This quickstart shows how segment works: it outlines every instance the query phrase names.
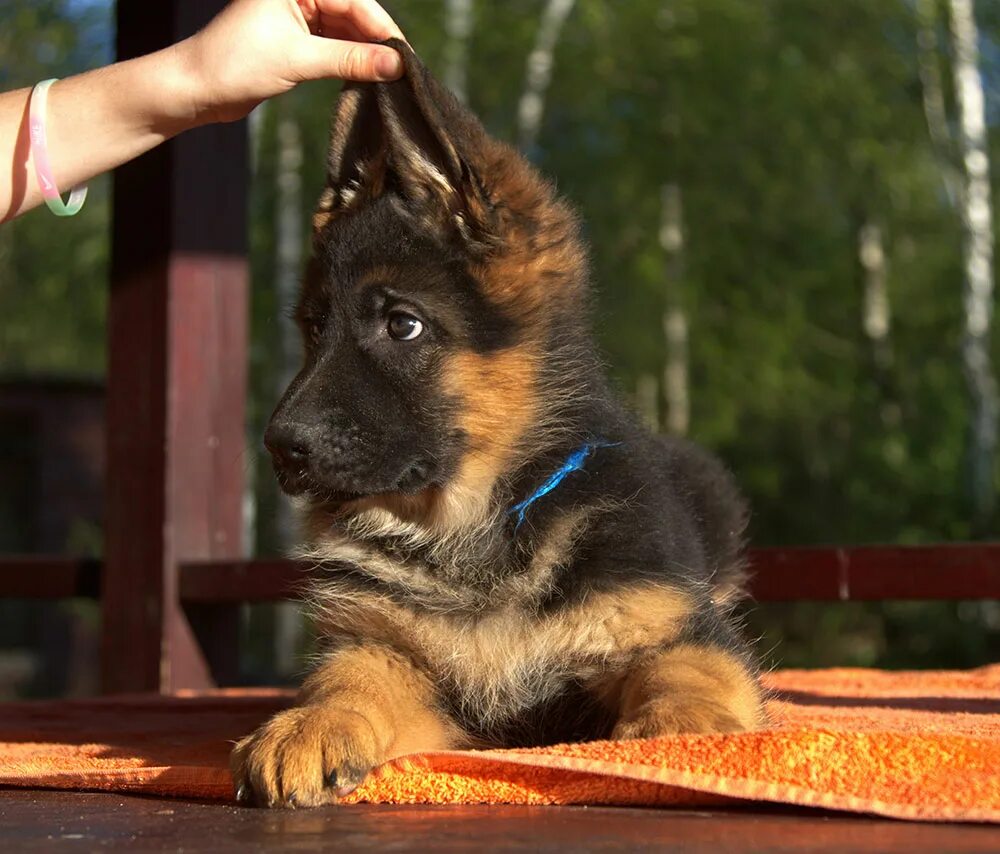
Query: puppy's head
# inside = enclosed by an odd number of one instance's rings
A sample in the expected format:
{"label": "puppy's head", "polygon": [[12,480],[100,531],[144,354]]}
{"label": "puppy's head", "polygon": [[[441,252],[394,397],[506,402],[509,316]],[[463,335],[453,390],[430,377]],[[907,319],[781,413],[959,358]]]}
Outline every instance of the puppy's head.
{"label": "puppy's head", "polygon": [[306,271],[296,315],[304,339],[305,363],[278,405],[264,438],[284,490],[306,496],[314,508],[378,508],[454,529],[486,505],[494,485],[553,433],[558,405],[572,378],[551,376],[561,345],[584,332],[585,265],[574,216],[515,151],[489,137],[475,117],[429,75],[406,44],[391,42],[403,56],[406,74],[389,84],[347,84],[335,109],[326,184],[314,220],[314,251]]}

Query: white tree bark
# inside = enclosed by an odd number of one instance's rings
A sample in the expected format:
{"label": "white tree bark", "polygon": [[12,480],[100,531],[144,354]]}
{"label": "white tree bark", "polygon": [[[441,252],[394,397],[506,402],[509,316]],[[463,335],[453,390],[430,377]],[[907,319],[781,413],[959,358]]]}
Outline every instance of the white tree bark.
{"label": "white tree bark", "polygon": [[959,112],[960,146],[964,176],[962,207],[965,279],[963,292],[965,327],[962,348],[964,368],[972,405],[970,457],[974,521],[980,530],[989,523],[995,508],[996,493],[994,473],[998,423],[998,391],[990,354],[990,342],[994,285],[994,240],[983,82],[979,66],[978,32],[974,14],[974,0],[950,0],[950,18],[956,100]]}
{"label": "white tree bark", "polygon": [[[888,265],[882,228],[876,223],[868,220],[858,231],[858,259],[862,270],[864,289],[862,327],[871,344],[876,382],[880,389],[879,415],[886,428],[896,428],[900,425],[902,414],[892,379],[894,356],[891,334],[892,319],[890,298],[888,288]],[[898,444],[893,440],[887,447],[887,453],[895,454]]]}
{"label": "white tree bark", "polygon": [[666,308],[662,319],[666,345],[666,360],[664,370],[664,393],[666,404],[665,420],[667,431],[676,435],[687,435],[690,425],[688,322],[681,291],[684,266],[684,235],[681,190],[678,184],[669,181],[661,187],[661,219],[659,233],[659,243],[664,252],[664,283]]}
{"label": "white tree bark", "polygon": [[659,385],[655,375],[648,373],[643,373],[638,377],[636,387],[636,407],[643,424],[654,433],[659,431]]}
{"label": "white tree bark", "polygon": [[934,155],[949,202],[957,211],[961,203],[962,189],[961,175],[954,162],[954,144],[949,130],[939,56],[937,0],[917,0],[918,30],[917,34],[918,56],[924,115]]}
{"label": "white tree bark", "polygon": [[891,313],[887,286],[888,272],[882,230],[876,223],[868,222],[858,230],[858,258],[864,274],[864,293],[862,327],[871,342],[877,366],[883,370],[891,366],[892,358],[890,344]]}
{"label": "white tree bark", "polygon": [[473,0],[445,0],[445,24],[446,42],[445,46],[444,83],[458,98],[463,104],[468,102],[468,46],[473,24]]}
{"label": "white tree bark", "polygon": [[534,46],[528,57],[526,65],[525,85],[518,106],[517,138],[520,150],[530,153],[535,147],[541,127],[546,95],[551,81],[554,62],[554,54],[564,25],[573,8],[575,0],[548,0],[541,19]]}

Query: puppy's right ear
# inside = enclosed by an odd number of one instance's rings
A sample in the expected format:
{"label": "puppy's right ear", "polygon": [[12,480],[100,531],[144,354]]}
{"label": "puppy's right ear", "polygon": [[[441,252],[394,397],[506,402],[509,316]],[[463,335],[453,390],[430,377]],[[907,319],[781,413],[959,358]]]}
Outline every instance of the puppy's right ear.
{"label": "puppy's right ear", "polygon": [[408,213],[447,239],[459,239],[469,248],[487,250],[496,243],[495,210],[475,165],[489,140],[479,121],[436,81],[405,42],[393,39],[384,43],[400,52],[406,73],[398,80],[384,83],[350,83],[345,86],[335,109],[328,160],[327,185],[313,221],[318,234],[331,220],[392,190]]}
{"label": "puppy's right ear", "polygon": [[313,219],[315,231],[319,231],[335,216],[360,201],[359,194],[365,194],[371,197],[379,196],[384,188],[386,163],[385,141],[376,90],[373,84],[347,82],[342,90],[336,106],[333,120],[327,166],[327,184],[320,198],[318,207]]}

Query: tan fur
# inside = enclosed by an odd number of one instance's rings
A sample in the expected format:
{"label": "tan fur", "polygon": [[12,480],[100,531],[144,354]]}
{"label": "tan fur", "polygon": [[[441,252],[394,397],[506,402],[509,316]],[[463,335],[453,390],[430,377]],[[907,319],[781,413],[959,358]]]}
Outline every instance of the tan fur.
{"label": "tan fur", "polygon": [[459,425],[467,438],[469,445],[462,467],[455,481],[458,488],[479,495],[489,496],[493,484],[502,472],[508,470],[528,429],[538,422],[538,403],[535,397],[536,356],[529,348],[515,347],[488,356],[466,351],[451,356],[442,369],[443,385],[446,392],[460,401]]}
{"label": "tan fur", "polygon": [[269,806],[315,806],[332,802],[358,785],[371,769],[395,757],[419,751],[455,748],[469,743],[454,724],[436,706],[434,688],[430,680],[400,653],[371,643],[336,651],[305,681],[296,706],[277,715],[237,744],[230,759],[238,793],[253,791],[258,801]]}
{"label": "tan fur", "polygon": [[355,587],[338,584],[335,576],[322,583],[319,616],[325,635],[369,639],[404,651],[437,681],[450,684],[466,712],[488,725],[557,695],[570,678],[584,682],[598,680],[609,668],[620,667],[643,650],[650,650],[676,640],[693,606],[684,592],[652,585],[592,595],[577,605],[564,607],[552,614],[536,613],[515,601],[477,616],[439,612],[403,605],[386,595],[359,593]]}
{"label": "tan fur", "polygon": [[368,161],[359,165],[359,179],[349,186],[338,189],[327,186],[320,196],[313,218],[314,239],[319,239],[323,230],[335,219],[345,213],[381,196],[384,191],[386,174],[384,150],[378,152]]}
{"label": "tan fur", "polygon": [[619,721],[612,735],[617,739],[642,738],[682,733],[736,732],[753,729],[763,724],[761,692],[757,681],[738,658],[716,647],[683,644],[657,654],[633,669],[625,678],[621,687]]}
{"label": "tan fur", "polygon": [[502,474],[510,470],[512,461],[524,453],[529,430],[536,433],[531,440],[537,442],[544,432],[539,426],[535,356],[530,350],[514,347],[488,356],[465,351],[452,355],[442,367],[442,381],[445,392],[454,398],[459,408],[457,425],[464,433],[468,446],[458,473],[443,487],[431,487],[414,496],[388,494],[361,499],[331,514],[324,507],[314,508],[307,523],[307,533],[320,538],[336,514],[362,516],[368,527],[386,529],[416,527],[437,538],[446,538],[458,531],[467,531],[486,522],[490,499],[494,486]]}
{"label": "tan fur", "polygon": [[566,300],[579,299],[586,280],[587,255],[579,236],[577,220],[570,208],[557,197],[550,183],[535,172],[513,148],[493,140],[488,140],[483,144],[481,173],[488,182],[487,195],[501,202],[500,238],[497,249],[474,272],[487,295],[529,328],[541,325],[549,319],[557,306],[564,305]]}
{"label": "tan fur", "polygon": [[[465,536],[435,537],[421,526],[401,522],[395,517],[354,516],[346,522],[344,533],[327,530],[315,540],[313,546],[299,552],[301,558],[318,562],[320,566],[334,562],[347,563],[407,594],[416,605],[438,612],[475,614],[500,602],[530,610],[552,592],[557,570],[572,561],[576,539],[593,516],[593,511],[583,509],[568,513],[550,525],[543,541],[538,544],[526,568],[498,580],[494,579],[488,567],[479,567],[470,562]],[[415,559],[394,559],[367,540],[391,536],[404,548],[428,547],[431,564]],[[322,605],[326,600],[326,578],[316,584],[314,599]]]}
{"label": "tan fur", "polygon": [[[443,388],[458,404],[457,424],[469,443],[458,472],[444,487],[432,486],[415,495],[385,494],[367,497],[332,510],[321,505],[310,508],[305,521],[305,534],[311,541],[320,540],[336,518],[355,517],[362,528],[382,529],[384,533],[408,532],[415,538],[448,540],[458,533],[484,527],[489,522],[490,498],[497,482],[514,467],[515,461],[555,440],[559,428],[546,424],[538,398],[536,355],[529,347],[513,347],[487,356],[466,350],[449,357],[441,369]],[[570,394],[574,392],[568,383],[561,393]]]}

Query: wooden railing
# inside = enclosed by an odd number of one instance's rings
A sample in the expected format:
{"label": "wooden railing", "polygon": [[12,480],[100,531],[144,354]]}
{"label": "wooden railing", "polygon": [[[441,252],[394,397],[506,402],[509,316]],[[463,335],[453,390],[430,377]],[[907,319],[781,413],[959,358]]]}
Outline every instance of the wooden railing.
{"label": "wooden railing", "polygon": [[[928,546],[869,546],[846,548],[759,548],[750,550],[750,599],[760,602],[1000,599],[1000,544],[945,544]],[[310,573],[310,565],[290,560],[219,560],[179,562],[176,587],[179,600],[186,604],[227,604],[277,601],[295,598]],[[0,597],[42,598],[100,598],[102,590],[102,564],[95,560],[52,557],[0,556]]]}

